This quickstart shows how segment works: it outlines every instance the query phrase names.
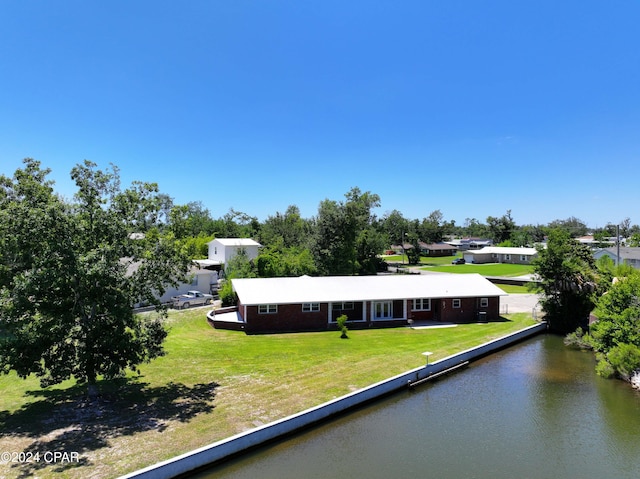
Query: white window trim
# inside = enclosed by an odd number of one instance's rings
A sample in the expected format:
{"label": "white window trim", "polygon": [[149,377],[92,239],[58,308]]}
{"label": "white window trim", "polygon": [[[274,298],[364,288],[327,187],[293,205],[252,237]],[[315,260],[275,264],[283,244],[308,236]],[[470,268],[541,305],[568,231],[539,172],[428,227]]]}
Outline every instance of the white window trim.
{"label": "white window trim", "polygon": [[303,303],[302,306],[302,311],[305,312],[319,312],[320,310],[320,303]]}
{"label": "white window trim", "polygon": [[[412,311],[430,311],[431,309],[431,299],[429,298],[416,298],[412,300]],[[420,303],[419,307],[416,307],[416,302],[419,301]],[[427,302],[427,306],[425,308],[425,301]]]}
{"label": "white window trim", "polygon": [[481,298],[480,301],[480,307],[483,308],[487,308],[489,305],[489,299],[487,298]]}
{"label": "white window trim", "polygon": [[461,299],[452,299],[452,308],[456,308],[457,309],[461,308]]}
{"label": "white window trim", "polygon": [[[354,302],[350,301],[345,301],[347,302],[336,302],[332,303],[332,310],[336,310],[349,311],[356,309],[355,308]],[[340,306],[341,307],[336,307],[336,306]]]}
{"label": "white window trim", "polygon": [[[393,301],[389,300],[385,300],[381,301],[375,301],[371,303],[372,307],[371,312],[373,322],[374,321],[386,321],[394,319],[393,316]],[[383,308],[388,307],[388,311],[389,315],[382,317],[377,316],[378,304]]]}
{"label": "white window trim", "polygon": [[276,314],[278,311],[278,305],[276,304],[261,304],[259,305],[258,306],[258,314]]}

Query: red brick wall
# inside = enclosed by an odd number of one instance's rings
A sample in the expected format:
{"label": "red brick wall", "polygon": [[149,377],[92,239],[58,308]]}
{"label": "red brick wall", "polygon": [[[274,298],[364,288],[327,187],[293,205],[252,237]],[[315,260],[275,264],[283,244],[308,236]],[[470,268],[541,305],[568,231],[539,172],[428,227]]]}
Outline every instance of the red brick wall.
{"label": "red brick wall", "polygon": [[284,332],[295,331],[311,331],[326,330],[328,327],[328,305],[325,303],[320,303],[320,312],[302,312],[302,304],[296,304],[278,305],[277,313],[269,314],[260,314],[258,311],[258,306],[247,306],[246,329],[247,332],[269,332],[280,331]]}
{"label": "red brick wall", "polygon": [[[495,320],[499,318],[499,297],[488,298],[488,306],[485,308],[480,307],[480,298],[460,298],[460,308],[453,308],[453,299],[444,299],[440,300],[439,320],[445,322],[461,323],[474,322],[478,321],[478,312],[482,311],[486,312],[486,319],[490,321]],[[432,310],[433,308],[433,300],[432,302]]]}
{"label": "red brick wall", "polygon": [[[486,320],[490,321],[499,319],[499,297],[488,298],[488,305],[485,309],[480,307],[480,298],[460,298],[460,308],[453,308],[453,299],[431,299],[431,311],[411,311],[412,303],[410,299],[407,308],[408,318],[403,318],[403,300],[393,300],[394,320],[371,320],[371,302],[366,302],[366,322],[361,321],[363,304],[356,302],[353,310],[344,312],[349,316],[348,328],[352,329],[395,326],[402,324],[408,319],[416,321],[425,320],[438,320],[443,322],[462,323],[478,321],[478,311],[486,311]],[[277,313],[267,314],[258,314],[258,306],[247,306],[246,317],[244,317],[244,306],[239,303],[239,311],[246,323],[246,333],[270,332],[321,331],[336,328],[335,322],[329,322],[329,315],[328,304],[320,303],[320,312],[303,312],[301,304],[278,305]]]}

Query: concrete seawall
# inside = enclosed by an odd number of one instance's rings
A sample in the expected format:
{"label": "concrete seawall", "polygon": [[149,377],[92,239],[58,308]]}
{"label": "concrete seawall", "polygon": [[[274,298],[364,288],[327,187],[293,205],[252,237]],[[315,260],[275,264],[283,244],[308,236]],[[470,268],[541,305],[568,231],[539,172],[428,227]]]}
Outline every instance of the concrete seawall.
{"label": "concrete seawall", "polygon": [[328,402],[274,422],[211,444],[171,459],[134,472],[121,477],[121,479],[169,479],[220,461],[224,459],[265,443],[277,439],[346,411],[403,388],[412,383],[426,379],[431,376],[454,367],[462,363],[485,356],[500,349],[546,331],[546,323],[541,323],[509,335],[448,357],[423,367],[414,369]]}

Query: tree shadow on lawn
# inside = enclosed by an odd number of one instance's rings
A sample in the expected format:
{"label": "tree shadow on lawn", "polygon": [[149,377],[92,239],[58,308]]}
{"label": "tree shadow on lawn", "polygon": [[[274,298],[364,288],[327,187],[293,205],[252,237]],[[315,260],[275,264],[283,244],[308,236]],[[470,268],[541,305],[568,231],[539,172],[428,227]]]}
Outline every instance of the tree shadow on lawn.
{"label": "tree shadow on lawn", "polygon": [[[16,463],[11,465],[19,470],[19,478],[31,477],[38,471],[49,467],[51,472],[58,473],[68,469],[92,464],[84,453],[110,446],[110,439],[151,430],[163,432],[171,421],[187,422],[199,414],[211,412],[214,408],[213,401],[218,383],[199,384],[189,387],[182,384],[170,383],[164,386],[152,387],[135,379],[122,379],[101,383],[102,394],[98,398],[88,399],[84,387],[74,386],[64,390],[47,390],[27,391],[27,395],[42,399],[30,403],[15,412],[0,411],[0,437],[33,438],[33,442],[23,450],[27,458],[40,454],[39,462]],[[53,463],[51,455],[43,457],[45,451],[75,453],[68,461]]]}

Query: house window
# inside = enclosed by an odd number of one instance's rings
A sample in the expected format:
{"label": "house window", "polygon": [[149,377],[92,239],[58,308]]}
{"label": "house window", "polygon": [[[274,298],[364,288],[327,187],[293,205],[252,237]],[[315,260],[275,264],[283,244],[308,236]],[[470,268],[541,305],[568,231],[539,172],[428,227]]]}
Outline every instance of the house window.
{"label": "house window", "polygon": [[452,302],[452,307],[455,308],[460,308],[461,306],[461,300],[459,299],[453,299]]}
{"label": "house window", "polygon": [[427,311],[431,310],[430,299],[428,298],[419,298],[413,300],[413,305],[412,310],[417,311]]}
{"label": "house window", "polygon": [[302,311],[305,312],[319,312],[320,310],[320,304],[318,303],[303,303],[302,307]]}
{"label": "house window", "polygon": [[392,319],[392,301],[382,301],[373,303],[374,315],[374,319]]}
{"label": "house window", "polygon": [[520,261],[523,262],[528,262],[528,257],[525,255],[521,255],[520,257]]}
{"label": "house window", "polygon": [[332,309],[335,310],[353,310],[354,308],[354,303],[352,302],[336,302],[332,303]]}
{"label": "house window", "polygon": [[258,306],[258,310],[259,314],[273,314],[277,313],[277,305],[275,304],[263,304]]}
{"label": "house window", "polygon": [[482,308],[486,308],[489,306],[489,302],[488,298],[481,298],[480,301],[480,307]]}
{"label": "house window", "polygon": [[505,256],[504,254],[504,259],[505,261],[509,261],[511,260],[511,256],[510,254],[506,254]]}

